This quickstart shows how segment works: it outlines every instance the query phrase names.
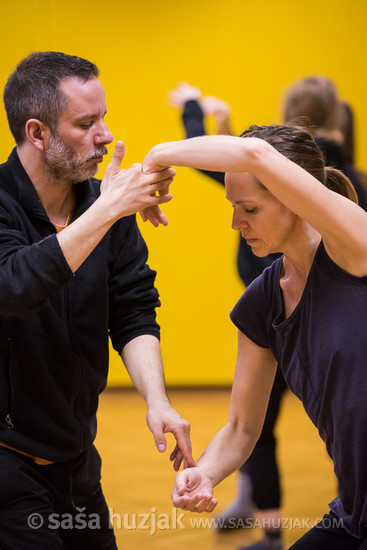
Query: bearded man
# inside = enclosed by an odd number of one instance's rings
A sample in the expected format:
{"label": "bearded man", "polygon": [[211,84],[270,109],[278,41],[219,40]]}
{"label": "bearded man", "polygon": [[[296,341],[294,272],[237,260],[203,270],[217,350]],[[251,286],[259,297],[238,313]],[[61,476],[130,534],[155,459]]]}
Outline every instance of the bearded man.
{"label": "bearded man", "polygon": [[[175,173],[172,168],[150,175],[143,174],[139,163],[126,170],[120,170],[125,145],[119,140],[102,182],[93,178],[113,138],[105,123],[106,107],[104,89],[98,78],[98,68],[87,60],[57,52],[35,52],[19,63],[5,85],[4,100],[10,129],[17,143],[8,160],[0,166],[0,524],[0,546],[2,550],[115,549],[116,545],[100,483],[100,458],[94,446],[98,397],[106,386],[108,367],[108,335],[121,357],[135,385],[148,404],[147,422],[160,452],[166,449],[165,432],[173,432],[177,441],[173,456],[177,470],[182,460],[193,466],[188,425],[171,407],[166,394],[155,309],[159,304],[158,293],[154,286],[155,274],[147,264],[147,248],[136,223],[135,213],[139,211],[155,225],[168,223],[159,206],[171,199],[168,189]],[[74,517],[82,511],[85,516],[85,528],[63,528],[61,518],[66,512]],[[60,517],[60,526],[50,525],[51,518]]]}

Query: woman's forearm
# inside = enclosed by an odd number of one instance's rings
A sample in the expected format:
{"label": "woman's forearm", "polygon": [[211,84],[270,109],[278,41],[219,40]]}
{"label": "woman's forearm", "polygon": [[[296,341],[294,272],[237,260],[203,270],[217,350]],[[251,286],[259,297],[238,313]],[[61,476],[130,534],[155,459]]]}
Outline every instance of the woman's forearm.
{"label": "woman's forearm", "polygon": [[261,432],[248,433],[243,431],[238,427],[232,423],[228,422],[215,436],[208,445],[197,463],[200,469],[211,481],[214,487],[218,484],[232,473],[237,470],[250,455]]}
{"label": "woman's forearm", "polygon": [[253,152],[257,147],[263,148],[267,146],[264,141],[254,138],[248,138],[245,140],[241,138],[230,136],[216,135],[218,136],[201,136],[180,141],[169,142],[160,144],[152,148],[143,162],[143,169],[144,173],[150,173],[154,171],[161,170],[168,166],[181,166],[223,172],[236,172],[249,171],[254,168],[254,163],[255,159]]}
{"label": "woman's forearm", "polygon": [[244,138],[229,136],[203,136],[187,140],[160,144],[154,147],[143,162],[143,170],[147,173],[161,170],[168,166],[182,166],[214,171],[233,173],[247,172],[254,176],[288,209],[311,225],[322,237],[333,260],[345,270],[358,276],[366,274],[367,250],[366,241],[363,237],[367,230],[367,217],[365,212],[351,201],[329,189],[309,173],[283,155],[264,140],[250,137]]}

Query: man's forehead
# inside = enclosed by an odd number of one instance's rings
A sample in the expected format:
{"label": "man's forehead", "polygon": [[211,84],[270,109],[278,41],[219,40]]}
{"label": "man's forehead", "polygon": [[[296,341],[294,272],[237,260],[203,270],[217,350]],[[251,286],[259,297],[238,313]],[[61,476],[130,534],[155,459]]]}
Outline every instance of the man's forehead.
{"label": "man's forehead", "polygon": [[75,76],[67,76],[60,79],[59,84],[59,88],[64,94],[69,96],[72,95],[75,90],[86,90],[92,86],[95,87],[97,86],[103,89],[103,87],[98,78],[94,76],[86,80],[86,79]]}
{"label": "man's forehead", "polygon": [[99,78],[93,77],[87,80],[74,77],[66,77],[60,80],[60,90],[67,100],[67,105],[61,114],[72,114],[75,116],[95,116],[103,112],[103,115],[106,111],[104,88],[98,79]]}

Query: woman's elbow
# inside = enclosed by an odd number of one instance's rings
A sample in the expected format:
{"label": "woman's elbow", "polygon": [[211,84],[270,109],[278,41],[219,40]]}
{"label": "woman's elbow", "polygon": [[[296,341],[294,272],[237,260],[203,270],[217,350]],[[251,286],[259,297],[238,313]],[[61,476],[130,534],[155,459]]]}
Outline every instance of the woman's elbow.
{"label": "woman's elbow", "polygon": [[256,173],[256,169],[262,166],[266,160],[267,157],[273,154],[274,148],[268,143],[262,139],[256,138],[246,138],[242,138],[243,156],[246,159],[247,171]]}
{"label": "woman's elbow", "polygon": [[252,421],[248,418],[243,419],[238,417],[234,417],[228,419],[226,427],[233,435],[235,437],[239,439],[245,439],[252,442],[255,445],[260,436],[262,429],[262,425],[257,422]]}

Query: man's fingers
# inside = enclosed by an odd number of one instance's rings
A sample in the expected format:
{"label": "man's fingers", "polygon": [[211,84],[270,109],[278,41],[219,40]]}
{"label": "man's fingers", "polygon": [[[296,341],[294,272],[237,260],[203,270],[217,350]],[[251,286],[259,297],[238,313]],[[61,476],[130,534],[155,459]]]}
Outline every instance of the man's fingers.
{"label": "man's fingers", "polygon": [[179,447],[177,443],[176,444],[176,445],[174,449],[171,453],[170,457],[170,461],[172,461],[172,463],[175,459],[179,450]]}
{"label": "man's fingers", "polygon": [[175,471],[178,471],[180,467],[183,460],[183,454],[181,450],[179,449],[176,455],[174,460],[173,467]]}
{"label": "man's fingers", "polygon": [[[167,226],[168,224],[168,220],[165,214],[157,207],[158,209],[157,217],[159,221],[159,225],[160,224],[164,226]],[[173,197],[169,195],[167,196],[172,197],[168,200],[172,200],[170,199]]]}
{"label": "man's fingers", "polygon": [[[173,199],[173,196],[169,194],[165,194],[163,195],[159,195],[155,197],[157,205],[162,204],[169,202]],[[158,215],[158,212],[157,213]]]}
{"label": "man's fingers", "polygon": [[117,141],[115,147],[111,161],[108,167],[109,171],[116,172],[120,170],[121,164],[125,154],[125,146],[123,142],[121,141]]}
{"label": "man's fingers", "polygon": [[186,467],[190,468],[192,467],[196,467],[197,465],[197,464],[192,456],[191,451],[189,452],[183,453],[183,454],[185,461]]}
{"label": "man's fingers", "polygon": [[145,222],[148,220],[148,217],[146,213],[145,214],[145,210],[141,210],[140,212],[139,210],[139,213],[144,223]]}
{"label": "man's fingers", "polygon": [[155,442],[158,451],[161,452],[165,452],[167,447],[167,444],[166,439],[161,428],[154,428],[151,426],[150,428],[152,432]]}
{"label": "man's fingers", "polygon": [[175,471],[178,471],[181,464],[183,461],[183,468],[185,469],[197,466],[196,462],[194,460],[191,455],[191,452],[188,456],[188,459],[185,458],[183,453],[178,444],[176,444],[176,445],[170,456],[170,461],[173,462],[173,466]]}
{"label": "man's fingers", "polygon": [[[140,214],[144,222],[148,220],[151,222],[154,227],[158,227],[160,224],[164,226],[168,226],[168,220],[164,213],[160,209],[158,205],[154,205],[144,209],[144,210],[140,211]],[[172,195],[165,195],[156,199],[162,204],[168,202],[172,199]]]}
{"label": "man's fingers", "polygon": [[173,433],[176,439],[178,445],[188,467],[195,467],[196,463],[192,456],[190,441],[189,430],[189,426],[187,429],[187,434],[183,433],[179,433],[175,430]]}
{"label": "man's fingers", "polygon": [[173,181],[173,180],[172,176],[171,178],[164,179],[158,182],[155,182],[149,185],[149,189],[150,193],[153,196],[157,191],[161,196],[168,194],[170,185]]}
{"label": "man's fingers", "polygon": [[161,171],[155,172],[152,173],[148,176],[151,181],[150,182],[152,185],[169,179],[173,180],[173,179],[176,174],[176,170],[172,168],[168,168]]}

